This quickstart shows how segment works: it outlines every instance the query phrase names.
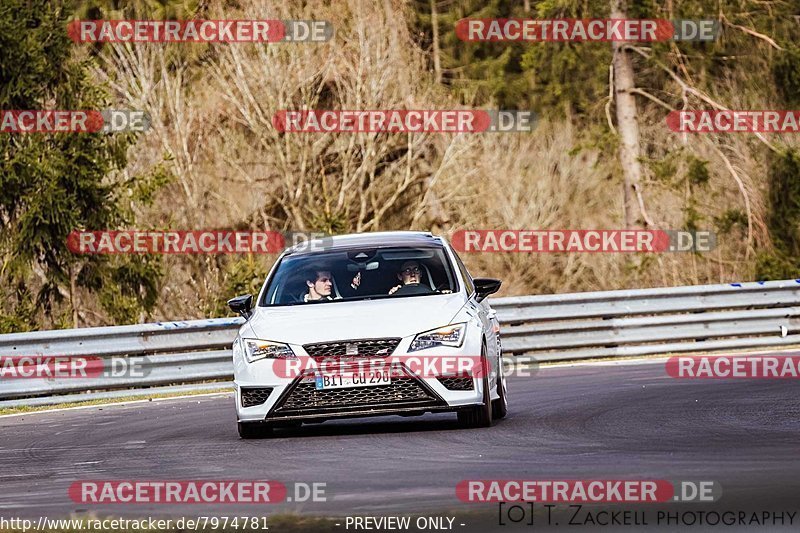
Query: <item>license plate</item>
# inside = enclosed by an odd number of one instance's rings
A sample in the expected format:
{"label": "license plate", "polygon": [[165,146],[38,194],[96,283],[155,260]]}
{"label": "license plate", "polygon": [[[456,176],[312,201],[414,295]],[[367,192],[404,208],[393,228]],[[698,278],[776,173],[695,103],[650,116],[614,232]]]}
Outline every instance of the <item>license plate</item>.
{"label": "license plate", "polygon": [[389,371],[370,371],[348,374],[319,374],[315,377],[316,389],[321,390],[358,387],[363,387],[387,385],[391,384],[391,375]]}

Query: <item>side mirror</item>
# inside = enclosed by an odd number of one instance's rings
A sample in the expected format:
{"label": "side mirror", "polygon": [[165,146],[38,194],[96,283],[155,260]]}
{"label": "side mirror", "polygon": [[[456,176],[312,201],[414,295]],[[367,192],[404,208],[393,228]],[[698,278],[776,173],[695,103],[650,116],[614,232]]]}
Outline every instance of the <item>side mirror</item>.
{"label": "side mirror", "polygon": [[252,306],[253,296],[249,294],[235,297],[226,302],[231,310],[247,319],[252,315]]}
{"label": "side mirror", "polygon": [[501,280],[492,278],[474,278],[473,282],[475,286],[477,297],[477,301],[480,302],[488,296],[496,292],[500,289],[502,282]]}

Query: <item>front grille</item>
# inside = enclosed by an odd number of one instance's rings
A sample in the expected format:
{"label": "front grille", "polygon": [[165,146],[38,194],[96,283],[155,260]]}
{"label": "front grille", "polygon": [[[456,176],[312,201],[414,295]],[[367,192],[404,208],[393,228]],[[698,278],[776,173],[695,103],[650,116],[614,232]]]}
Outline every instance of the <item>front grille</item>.
{"label": "front grille", "polygon": [[296,382],[279,402],[271,415],[276,417],[321,414],[345,414],[349,412],[363,412],[369,410],[379,410],[383,408],[415,408],[446,407],[446,403],[416,378],[405,375],[401,376],[394,375],[390,385],[384,385],[318,390],[314,382],[302,380]]}
{"label": "front grille", "polygon": [[242,407],[251,407],[265,403],[272,392],[274,388],[241,388],[241,401]]}
{"label": "front grille", "polygon": [[446,389],[454,391],[464,391],[473,390],[474,386],[472,377],[461,377],[451,376],[449,377],[439,377],[437,378]]}
{"label": "front grille", "polygon": [[[401,339],[399,338],[386,338],[382,339],[363,339],[324,343],[308,344],[303,346],[307,353],[318,362],[328,361],[341,362],[349,362],[358,361],[372,357],[387,357],[395,350]],[[354,347],[357,351],[357,354],[348,354],[348,347],[352,353]]]}

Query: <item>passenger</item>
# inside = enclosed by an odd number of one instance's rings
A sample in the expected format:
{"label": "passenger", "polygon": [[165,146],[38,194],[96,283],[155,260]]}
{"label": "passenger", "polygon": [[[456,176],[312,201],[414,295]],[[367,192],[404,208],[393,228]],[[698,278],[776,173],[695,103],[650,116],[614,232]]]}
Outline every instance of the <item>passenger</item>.
{"label": "passenger", "polygon": [[303,301],[307,302],[325,300],[333,300],[332,292],[333,286],[333,279],[330,271],[326,270],[319,270],[312,268],[307,271],[304,279],[308,288],[307,293],[303,296]]}
{"label": "passenger", "polygon": [[[341,296],[334,297],[333,292],[333,277],[331,272],[325,269],[313,267],[309,268],[304,278],[308,288],[307,292],[303,297],[304,302],[324,300],[328,300],[341,299]],[[361,279],[360,271],[353,279],[350,284],[349,290],[346,295],[349,296],[355,295],[360,285]]]}

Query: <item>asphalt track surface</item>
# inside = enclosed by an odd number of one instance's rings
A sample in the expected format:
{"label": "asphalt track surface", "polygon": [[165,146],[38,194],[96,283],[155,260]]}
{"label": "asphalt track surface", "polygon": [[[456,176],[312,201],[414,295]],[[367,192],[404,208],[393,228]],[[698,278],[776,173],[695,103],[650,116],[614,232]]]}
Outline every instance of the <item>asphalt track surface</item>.
{"label": "asphalt track surface", "polygon": [[[452,414],[344,420],[280,431],[271,439],[242,441],[237,436],[232,396],[201,397],[0,418],[0,517],[54,517],[86,513],[104,516],[175,516],[265,514],[264,507],[249,505],[90,505],[72,502],[66,491],[77,480],[112,480],[269,479],[284,482],[326,482],[327,502],[286,502],[269,506],[267,513],[282,511],[325,516],[423,514],[448,513],[456,518],[456,530],[469,530],[470,512],[487,513],[484,531],[499,520],[497,504],[467,504],[456,499],[455,485],[463,479],[634,479],[713,480],[722,484],[723,498],[714,504],[680,503],[681,509],[800,511],[800,382],[794,380],[684,380],[667,377],[663,363],[547,367],[531,377],[514,377],[509,382],[510,414],[489,429],[459,429]],[[744,527],[695,527],[729,532]],[[800,529],[800,513],[796,514],[792,529]],[[553,530],[596,528],[583,526]],[[644,509],[630,505],[618,509]],[[775,530],[773,524],[758,531]]]}

